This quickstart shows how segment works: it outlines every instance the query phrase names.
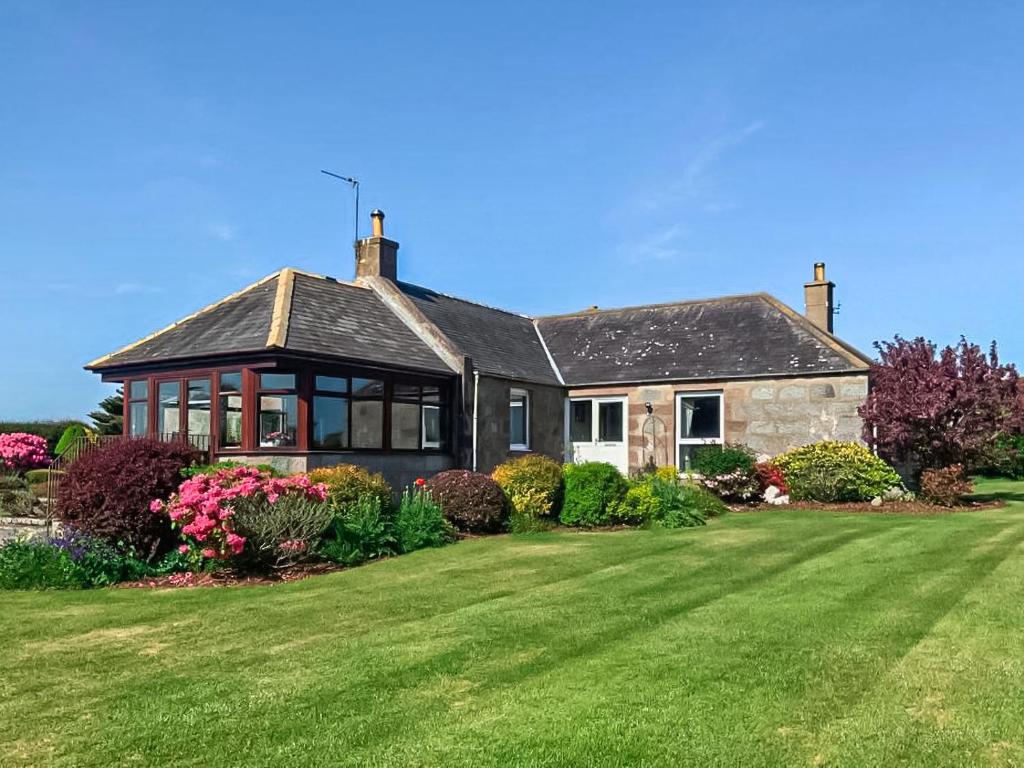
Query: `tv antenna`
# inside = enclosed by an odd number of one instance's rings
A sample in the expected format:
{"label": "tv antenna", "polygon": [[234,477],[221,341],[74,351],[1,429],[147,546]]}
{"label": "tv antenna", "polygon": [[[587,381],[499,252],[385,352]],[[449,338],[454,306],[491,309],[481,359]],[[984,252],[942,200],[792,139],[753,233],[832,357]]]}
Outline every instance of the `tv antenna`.
{"label": "tv antenna", "polygon": [[321,173],[345,182],[351,186],[355,193],[355,243],[358,244],[359,236],[359,186],[360,182],[355,178],[342,175],[326,170],[321,169]]}

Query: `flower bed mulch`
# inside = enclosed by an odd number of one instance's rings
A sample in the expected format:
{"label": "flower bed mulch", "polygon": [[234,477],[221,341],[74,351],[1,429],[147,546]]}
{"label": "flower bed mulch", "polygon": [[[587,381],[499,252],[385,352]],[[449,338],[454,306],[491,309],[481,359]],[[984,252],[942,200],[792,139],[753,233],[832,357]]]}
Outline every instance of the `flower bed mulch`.
{"label": "flower bed mulch", "polygon": [[886,502],[877,507],[868,502],[844,503],[795,502],[785,505],[771,505],[764,503],[748,506],[730,507],[731,510],[741,512],[745,511],[756,512],[786,510],[797,510],[839,512],[861,514],[891,514],[929,516],[981,511],[1003,507],[1005,503],[1001,500],[996,500],[981,502],[969,502],[956,507],[945,507],[931,504],[918,500],[912,501]]}
{"label": "flower bed mulch", "polygon": [[344,570],[343,566],[330,563],[312,563],[286,568],[271,574],[250,574],[240,573],[227,569],[220,570],[209,573],[196,574],[190,572],[178,573],[131,582],[123,582],[115,585],[120,588],[158,588],[211,587],[249,585],[269,585],[292,582],[311,576]]}

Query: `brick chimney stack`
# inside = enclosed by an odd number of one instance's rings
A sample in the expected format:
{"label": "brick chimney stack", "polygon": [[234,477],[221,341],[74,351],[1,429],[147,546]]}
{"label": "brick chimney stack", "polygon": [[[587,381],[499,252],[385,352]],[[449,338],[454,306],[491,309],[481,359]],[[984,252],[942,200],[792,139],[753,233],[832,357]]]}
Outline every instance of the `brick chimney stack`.
{"label": "brick chimney stack", "polygon": [[397,242],[384,237],[384,212],[378,209],[371,211],[372,236],[357,240],[355,274],[356,278],[374,276],[385,277],[392,281],[397,281],[397,251],[399,246]]}
{"label": "brick chimney stack", "polygon": [[818,327],[829,333],[833,333],[833,325],[834,309],[833,296],[835,284],[825,279],[825,264],[817,261],[814,265],[814,281],[805,284],[805,316]]}

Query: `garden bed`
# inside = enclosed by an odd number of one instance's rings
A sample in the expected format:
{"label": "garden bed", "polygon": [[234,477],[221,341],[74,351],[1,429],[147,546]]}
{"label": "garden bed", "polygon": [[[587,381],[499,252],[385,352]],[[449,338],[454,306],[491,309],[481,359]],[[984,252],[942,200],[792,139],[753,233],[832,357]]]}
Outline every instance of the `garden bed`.
{"label": "garden bed", "polygon": [[330,563],[308,563],[285,568],[266,574],[241,573],[226,569],[205,573],[182,572],[116,584],[114,588],[129,589],[212,587],[242,586],[253,585],[270,585],[294,582],[313,576],[345,570],[346,566]]}
{"label": "garden bed", "polygon": [[918,500],[910,501],[886,502],[881,505],[875,506],[868,502],[842,503],[802,502],[792,502],[786,505],[773,505],[765,503],[747,506],[729,507],[733,512],[758,512],[788,510],[801,510],[823,512],[838,512],[860,514],[882,514],[928,516],[945,515],[957,513],[975,512],[1004,507],[1006,502],[999,500],[991,500],[980,502],[970,502],[954,507],[944,507]]}

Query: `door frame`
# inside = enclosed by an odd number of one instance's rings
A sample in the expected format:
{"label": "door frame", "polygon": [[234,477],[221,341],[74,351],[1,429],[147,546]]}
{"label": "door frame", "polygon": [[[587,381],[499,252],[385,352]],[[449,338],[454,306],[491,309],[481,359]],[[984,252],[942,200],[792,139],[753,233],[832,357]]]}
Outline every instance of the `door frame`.
{"label": "door frame", "polygon": [[[609,448],[621,446],[621,456],[619,462],[609,462],[617,465],[624,474],[628,474],[629,466],[629,400],[628,395],[585,395],[567,397],[565,403],[565,425],[564,436],[568,461],[573,462],[577,459],[574,445],[589,445],[595,448],[602,446]],[[599,441],[600,415],[600,403],[616,402],[622,404],[622,441]],[[591,441],[584,443],[574,443],[571,439],[571,413],[572,403],[589,400],[592,404]]]}

